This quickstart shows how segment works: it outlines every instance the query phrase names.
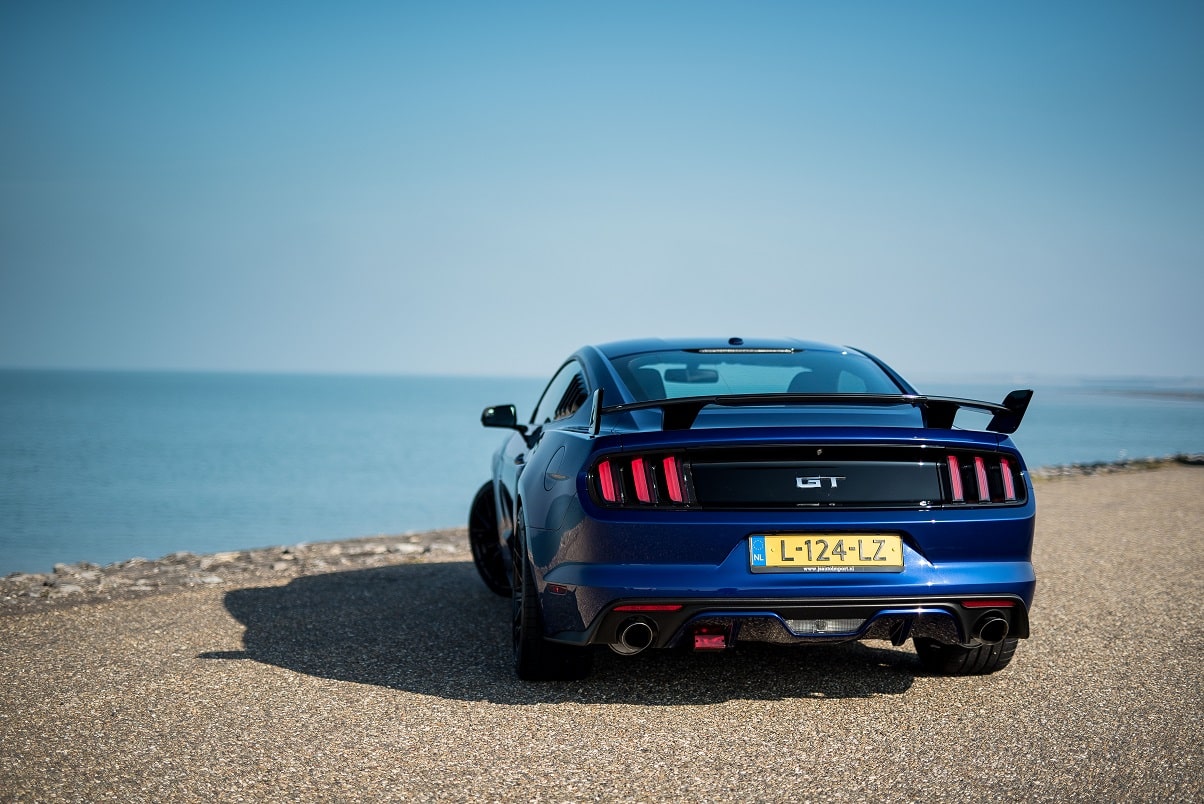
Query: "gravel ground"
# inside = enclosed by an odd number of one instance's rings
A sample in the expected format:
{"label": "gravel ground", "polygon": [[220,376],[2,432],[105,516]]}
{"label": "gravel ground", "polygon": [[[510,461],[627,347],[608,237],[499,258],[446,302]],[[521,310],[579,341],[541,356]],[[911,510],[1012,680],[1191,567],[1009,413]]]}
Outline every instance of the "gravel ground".
{"label": "gravel ground", "polygon": [[0,796],[5,800],[317,800],[384,799],[429,801],[958,801],[988,799],[1055,801],[1199,801],[1204,799],[1203,714],[1204,469],[1171,465],[1153,471],[1041,480],[1038,485],[1038,594],[1028,639],[1008,669],[989,677],[945,678],[924,674],[910,649],[879,642],[819,649],[745,649],[727,654],[601,656],[594,676],[583,682],[531,685],[516,682],[508,664],[508,603],[484,590],[458,534],[362,541],[326,555],[335,545],[313,546],[308,567],[266,553],[258,571],[223,572],[214,564],[178,572],[176,584],[131,583],[11,603],[0,620]]}

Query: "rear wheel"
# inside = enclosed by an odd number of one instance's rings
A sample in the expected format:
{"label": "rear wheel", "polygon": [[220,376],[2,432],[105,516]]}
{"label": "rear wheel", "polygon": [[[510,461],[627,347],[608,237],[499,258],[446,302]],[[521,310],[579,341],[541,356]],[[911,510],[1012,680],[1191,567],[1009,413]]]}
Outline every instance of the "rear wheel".
{"label": "rear wheel", "polygon": [[470,511],[469,522],[469,540],[474,563],[482,580],[489,589],[500,596],[507,596],[511,594],[511,588],[498,533],[496,508],[492,481],[483,485],[474,498]]}
{"label": "rear wheel", "polygon": [[551,642],[543,638],[542,616],[532,568],[526,554],[525,534],[520,511],[516,517],[515,548],[513,552],[512,601],[512,626],[515,672],[523,681],[574,680],[586,677],[591,669],[591,654],[586,649]]}
{"label": "rear wheel", "polygon": [[1004,669],[1011,661],[1019,641],[1017,638],[1007,638],[996,644],[983,644],[972,647],[949,644],[926,638],[916,638],[914,644],[919,658],[924,667],[932,671],[948,675],[965,675],[988,674]]}

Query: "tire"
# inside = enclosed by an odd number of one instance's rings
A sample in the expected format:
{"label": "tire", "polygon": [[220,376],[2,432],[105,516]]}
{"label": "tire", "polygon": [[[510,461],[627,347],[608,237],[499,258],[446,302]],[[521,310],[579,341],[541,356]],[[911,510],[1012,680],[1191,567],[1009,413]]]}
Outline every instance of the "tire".
{"label": "tire", "polygon": [[468,527],[470,546],[475,566],[482,580],[489,589],[496,594],[503,597],[511,595],[510,581],[498,536],[497,516],[492,482],[484,484],[474,498],[470,511]]}
{"label": "tire", "polygon": [[1011,662],[1019,641],[1017,638],[1006,638],[998,644],[984,644],[973,647],[965,647],[954,644],[949,644],[926,638],[914,639],[915,648],[921,662],[926,669],[946,675],[985,675],[1004,669]]}
{"label": "tire", "polygon": [[542,614],[531,565],[526,555],[525,532],[520,511],[516,514],[516,527],[512,587],[512,628],[515,672],[520,680],[528,681],[578,680],[586,677],[591,669],[592,657],[588,649],[559,644],[543,639]]}

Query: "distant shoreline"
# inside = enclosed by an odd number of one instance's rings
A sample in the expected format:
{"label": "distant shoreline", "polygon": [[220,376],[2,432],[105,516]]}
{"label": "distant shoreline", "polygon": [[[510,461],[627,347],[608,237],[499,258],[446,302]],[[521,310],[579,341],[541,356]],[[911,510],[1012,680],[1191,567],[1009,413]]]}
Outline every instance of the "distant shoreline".
{"label": "distant shoreline", "polygon": [[1140,398],[1181,400],[1198,402],[1204,401],[1204,390],[1181,389],[1183,390],[1160,389],[1099,388],[1101,389],[1091,389],[1090,393],[1096,393],[1105,395],[1124,396]]}
{"label": "distant shoreline", "polygon": [[[134,558],[104,566],[88,562],[56,564],[50,572],[10,574],[0,580],[0,616],[98,602],[138,598],[196,588],[233,588],[255,584],[267,585],[285,583],[297,577],[336,571],[368,570],[404,563],[471,560],[466,528],[445,529],[222,552],[206,555],[178,551],[155,560]],[[1204,466],[1203,454],[1180,454],[1172,456],[1044,467],[1030,472],[1035,483],[1055,482],[1065,478],[1157,470],[1177,465]]]}
{"label": "distant shoreline", "polygon": [[1149,470],[1177,464],[1197,466],[1204,465],[1204,454],[1180,453],[1175,455],[1110,461],[1075,463],[1046,466],[1030,470],[1030,476],[1036,481],[1065,477],[1080,476]]}

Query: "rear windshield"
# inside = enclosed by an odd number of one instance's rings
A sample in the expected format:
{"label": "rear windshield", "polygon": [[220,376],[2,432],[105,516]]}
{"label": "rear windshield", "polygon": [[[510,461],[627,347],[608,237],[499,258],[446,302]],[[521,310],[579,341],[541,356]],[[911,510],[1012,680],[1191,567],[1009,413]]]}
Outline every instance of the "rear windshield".
{"label": "rear windshield", "polygon": [[860,354],[840,351],[788,350],[755,351],[751,350],[700,350],[645,352],[623,356],[612,361],[622,379],[637,401],[729,394],[797,393],[851,393],[896,394],[904,392],[877,364]]}

